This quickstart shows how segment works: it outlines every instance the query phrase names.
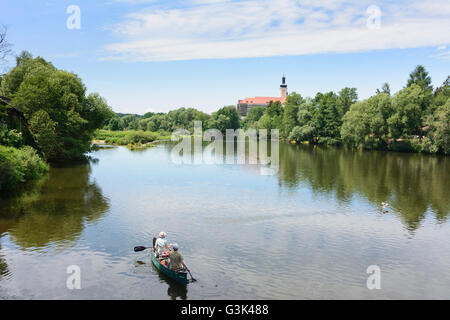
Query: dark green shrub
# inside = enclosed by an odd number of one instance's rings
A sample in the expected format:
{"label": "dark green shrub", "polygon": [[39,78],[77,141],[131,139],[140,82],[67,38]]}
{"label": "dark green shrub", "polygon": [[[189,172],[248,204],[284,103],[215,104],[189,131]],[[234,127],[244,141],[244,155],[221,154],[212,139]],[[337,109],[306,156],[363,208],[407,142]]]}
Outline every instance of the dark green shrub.
{"label": "dark green shrub", "polygon": [[17,184],[42,177],[49,169],[48,165],[43,161],[32,147],[28,146],[18,149],[11,147],[0,146],[0,191],[12,190]]}

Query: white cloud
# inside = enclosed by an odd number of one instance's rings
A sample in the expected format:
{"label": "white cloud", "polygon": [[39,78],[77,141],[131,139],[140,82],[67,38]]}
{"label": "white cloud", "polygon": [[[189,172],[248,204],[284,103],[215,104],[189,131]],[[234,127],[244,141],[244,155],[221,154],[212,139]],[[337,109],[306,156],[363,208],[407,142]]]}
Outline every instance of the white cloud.
{"label": "white cloud", "polygon": [[191,5],[185,8],[171,8],[161,9],[161,5],[127,15],[123,22],[114,27],[113,32],[121,40],[106,46],[107,55],[102,58],[108,60],[143,61],[156,61],[278,56],[336,52],[351,52],[397,48],[408,48],[450,44],[450,2],[446,0],[431,0],[427,6],[422,1],[380,2],[381,15],[381,29],[369,29],[366,25],[367,18],[366,9],[373,2],[364,0],[360,1],[267,0],[257,1],[191,0]]}

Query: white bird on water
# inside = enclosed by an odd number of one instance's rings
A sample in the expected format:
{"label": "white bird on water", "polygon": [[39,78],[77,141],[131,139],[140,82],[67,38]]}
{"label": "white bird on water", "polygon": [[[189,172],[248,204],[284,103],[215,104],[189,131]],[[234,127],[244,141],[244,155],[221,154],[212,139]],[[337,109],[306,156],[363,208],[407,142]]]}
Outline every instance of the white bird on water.
{"label": "white bird on water", "polygon": [[388,203],[382,202],[381,204],[383,209],[387,208],[389,205]]}

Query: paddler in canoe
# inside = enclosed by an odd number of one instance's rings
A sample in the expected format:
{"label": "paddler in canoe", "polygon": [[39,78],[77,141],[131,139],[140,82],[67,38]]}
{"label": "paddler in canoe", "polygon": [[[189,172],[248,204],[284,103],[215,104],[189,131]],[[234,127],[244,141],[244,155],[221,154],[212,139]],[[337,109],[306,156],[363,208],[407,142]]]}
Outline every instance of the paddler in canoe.
{"label": "paddler in canoe", "polygon": [[171,270],[176,271],[183,271],[184,269],[188,270],[187,266],[185,265],[184,260],[182,255],[179,251],[178,252],[179,248],[178,244],[171,244],[172,251],[169,250],[169,246],[166,239],[166,233],[162,231],[158,234],[158,238],[154,243],[154,252],[157,259],[164,265]]}
{"label": "paddler in canoe", "polygon": [[[154,238],[153,241],[153,247],[152,260],[159,270],[178,281],[187,284],[186,271],[187,271],[191,277],[192,282],[197,280],[192,277],[191,272],[184,262],[184,259],[182,255],[179,251],[179,247],[177,243],[169,245],[167,243],[166,236],[166,232],[159,232],[158,239]],[[169,250],[169,247],[172,247],[172,250]]]}
{"label": "paddler in canoe", "polygon": [[168,258],[168,265],[169,269],[174,271],[181,270],[185,270],[183,269],[189,270],[184,262],[184,260],[182,254],[178,251],[179,247],[176,243],[172,245],[172,248],[174,250],[170,252]]}
{"label": "paddler in canoe", "polygon": [[[197,281],[192,276],[191,272],[184,262],[184,259],[182,255],[179,251],[179,247],[177,244],[167,245],[166,232],[160,232],[158,235],[158,240],[155,236],[153,239],[153,243],[151,255],[151,259],[153,263],[160,271],[179,282],[183,283],[185,286],[187,283],[186,270],[191,277],[191,281]],[[141,246],[137,246],[133,248],[135,252],[142,251],[150,248],[149,247]],[[171,246],[173,250],[168,250]]]}
{"label": "paddler in canoe", "polygon": [[162,231],[162,232],[159,233],[158,238],[154,243],[154,251],[157,258],[159,258],[163,252],[167,252],[169,249],[166,238],[166,233]]}

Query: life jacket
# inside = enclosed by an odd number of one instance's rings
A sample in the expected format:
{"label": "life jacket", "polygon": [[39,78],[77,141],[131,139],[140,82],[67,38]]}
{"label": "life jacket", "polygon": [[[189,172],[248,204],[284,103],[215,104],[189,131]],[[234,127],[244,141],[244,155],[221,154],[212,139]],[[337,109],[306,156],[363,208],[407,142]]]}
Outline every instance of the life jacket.
{"label": "life jacket", "polygon": [[170,253],[169,251],[165,251],[163,252],[162,252],[160,256],[164,258],[168,257]]}

